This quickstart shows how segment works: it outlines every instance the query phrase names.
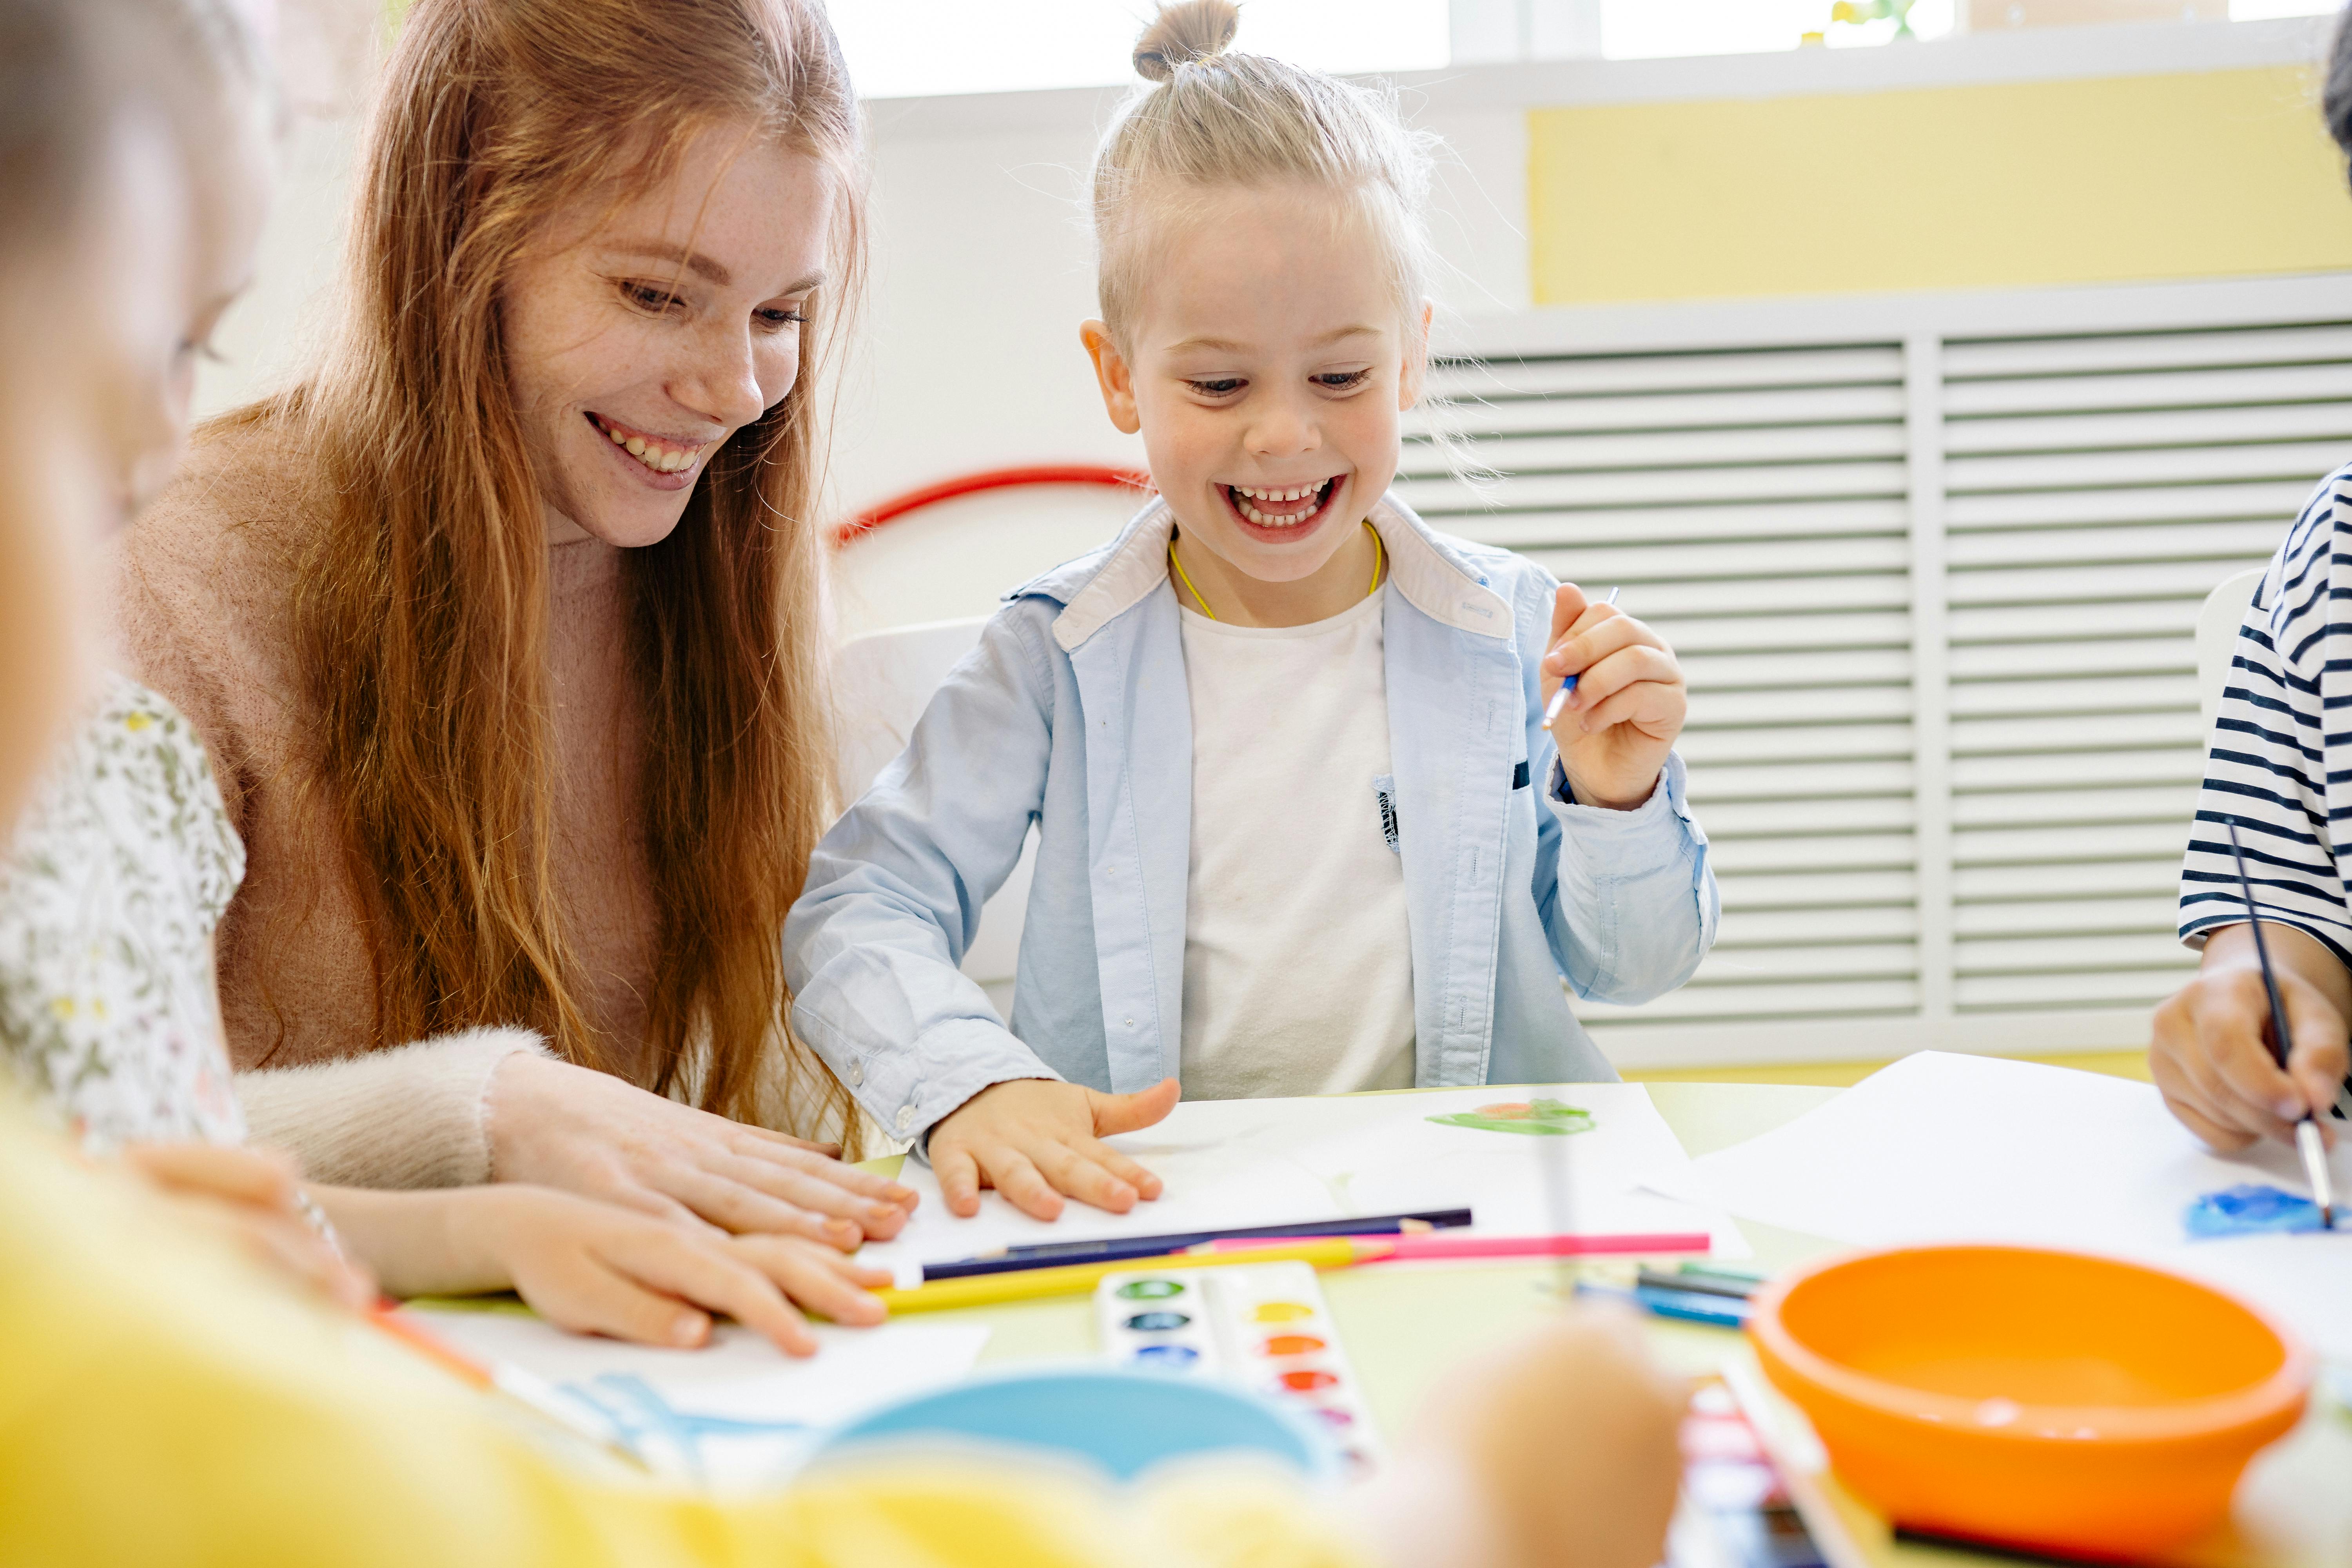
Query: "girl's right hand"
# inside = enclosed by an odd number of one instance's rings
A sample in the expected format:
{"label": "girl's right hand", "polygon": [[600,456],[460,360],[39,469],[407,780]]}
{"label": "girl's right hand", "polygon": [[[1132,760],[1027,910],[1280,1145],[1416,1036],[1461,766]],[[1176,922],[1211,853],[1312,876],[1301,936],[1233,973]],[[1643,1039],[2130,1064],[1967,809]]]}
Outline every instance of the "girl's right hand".
{"label": "girl's right hand", "polygon": [[665,1346],[695,1347],[708,1341],[714,1315],[724,1314],[760,1332],[789,1355],[810,1356],[819,1347],[794,1301],[837,1322],[867,1326],[883,1321],[887,1311],[869,1289],[891,1283],[888,1272],[859,1267],[831,1246],[800,1237],[772,1235],[733,1237],[697,1230],[564,1193],[530,1186],[500,1184],[464,1190],[449,1223],[459,1254],[481,1259],[479,1289],[510,1286],[541,1316],[567,1330]]}
{"label": "girl's right hand", "polygon": [[1060,1216],[1065,1194],[1108,1212],[1126,1213],[1139,1200],[1157,1200],[1163,1185],[1158,1176],[1100,1140],[1153,1124],[1168,1115],[1181,1096],[1178,1079],[1171,1078],[1145,1091],[1116,1095],[1055,1079],[1012,1079],[984,1089],[935,1124],[927,1151],[948,1210],[966,1218],[978,1213],[980,1187],[990,1184],[1026,1215],[1049,1221]]}

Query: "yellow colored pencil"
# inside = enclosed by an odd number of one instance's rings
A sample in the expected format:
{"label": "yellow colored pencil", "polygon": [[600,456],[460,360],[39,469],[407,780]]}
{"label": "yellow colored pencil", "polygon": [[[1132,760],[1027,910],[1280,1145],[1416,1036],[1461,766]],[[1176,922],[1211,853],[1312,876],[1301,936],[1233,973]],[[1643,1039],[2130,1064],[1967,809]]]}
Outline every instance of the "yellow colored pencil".
{"label": "yellow colored pencil", "polygon": [[1340,1268],[1385,1257],[1387,1250],[1378,1244],[1332,1239],[1302,1241],[1295,1245],[1253,1247],[1244,1252],[1185,1251],[1157,1258],[1131,1258],[1000,1273],[930,1282],[911,1289],[887,1289],[874,1292],[894,1314],[973,1307],[1091,1291],[1106,1275],[1294,1260],[1323,1268]]}

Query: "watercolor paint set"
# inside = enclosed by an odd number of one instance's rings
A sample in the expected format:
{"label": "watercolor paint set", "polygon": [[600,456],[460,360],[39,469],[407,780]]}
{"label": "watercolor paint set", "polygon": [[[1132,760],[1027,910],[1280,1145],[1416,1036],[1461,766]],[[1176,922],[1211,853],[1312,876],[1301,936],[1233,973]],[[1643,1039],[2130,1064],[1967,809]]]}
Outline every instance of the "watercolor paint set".
{"label": "watercolor paint set", "polygon": [[1097,1286],[1096,1298],[1102,1347],[1113,1364],[1219,1378],[1295,1405],[1326,1427],[1354,1470],[1377,1463],[1381,1448],[1356,1376],[1349,1363],[1312,1265],[1288,1261],[1166,1271],[1139,1270],[1108,1275]]}
{"label": "watercolor paint set", "polygon": [[1842,1533],[1816,1528],[1825,1510],[1806,1508],[1730,1388],[1719,1378],[1708,1378],[1696,1389],[1679,1435],[1685,1465],[1684,1482],[1663,1568],[1853,1568],[1863,1561]]}

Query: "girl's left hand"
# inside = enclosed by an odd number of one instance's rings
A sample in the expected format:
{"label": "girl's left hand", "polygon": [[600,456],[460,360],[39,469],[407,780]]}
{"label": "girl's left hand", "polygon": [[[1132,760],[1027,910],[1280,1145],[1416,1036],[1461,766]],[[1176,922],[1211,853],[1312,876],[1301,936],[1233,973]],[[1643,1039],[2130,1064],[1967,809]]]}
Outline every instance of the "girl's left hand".
{"label": "girl's left hand", "polygon": [[1541,661],[1540,697],[1547,705],[1566,675],[1575,674],[1579,681],[1550,729],[1576,803],[1614,809],[1633,810],[1648,800],[1687,714],[1687,686],[1673,650],[1651,628],[1612,605],[1591,601],[1572,583],[1557,589],[1549,649]]}

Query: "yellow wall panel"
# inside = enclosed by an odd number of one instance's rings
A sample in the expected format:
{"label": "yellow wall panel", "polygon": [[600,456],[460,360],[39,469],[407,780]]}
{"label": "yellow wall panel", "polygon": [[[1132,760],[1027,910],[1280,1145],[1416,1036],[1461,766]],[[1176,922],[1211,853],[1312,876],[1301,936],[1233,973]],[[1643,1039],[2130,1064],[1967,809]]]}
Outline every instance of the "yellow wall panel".
{"label": "yellow wall panel", "polygon": [[2298,67],[1838,95],[1547,109],[1528,115],[1532,291],[1538,304],[2172,279],[2352,268],[2352,203],[2342,163],[2319,123],[2311,73]]}

